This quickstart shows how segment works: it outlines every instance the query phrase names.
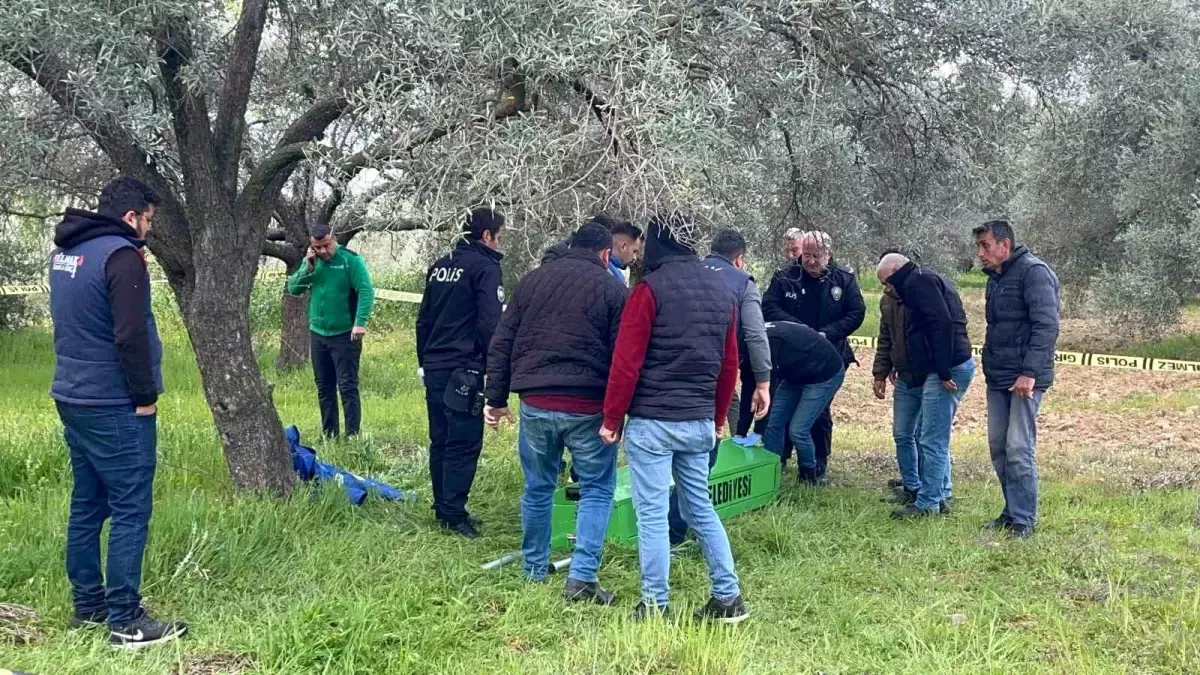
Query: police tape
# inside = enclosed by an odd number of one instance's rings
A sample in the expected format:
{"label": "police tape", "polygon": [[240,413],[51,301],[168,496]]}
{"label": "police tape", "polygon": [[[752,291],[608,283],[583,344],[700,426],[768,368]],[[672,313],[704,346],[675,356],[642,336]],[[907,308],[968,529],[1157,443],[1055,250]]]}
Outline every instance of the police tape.
{"label": "police tape", "polygon": [[[1066,351],[1055,351],[1055,364],[1066,365],[1141,370],[1179,372],[1200,374],[1200,362],[1120,355]],[[852,346],[873,348],[877,347],[877,338],[862,336],[849,336],[848,341]],[[982,346],[972,345],[973,356],[977,358],[981,356]]]}
{"label": "police tape", "polygon": [[[50,289],[48,284],[28,284],[24,285],[12,285],[0,286],[0,296],[41,295],[49,294]],[[282,271],[271,270],[261,272],[255,276],[258,280],[263,280],[281,279],[287,277],[286,273]],[[160,284],[167,283],[166,279],[152,279],[151,284]]]}
{"label": "police tape", "polygon": [[[1084,352],[1056,351],[1055,358],[1056,364],[1092,367],[1192,373],[1200,374],[1200,362]],[[380,300],[418,304],[423,300],[421,294],[387,289],[375,289],[375,297]],[[49,284],[0,286],[0,296],[49,294]],[[854,347],[876,348],[877,338],[864,336],[850,336],[847,341]],[[260,279],[285,278],[286,272],[271,270],[258,273]],[[973,357],[981,356],[982,346],[972,345]],[[155,279],[151,283],[165,283],[165,280]]]}

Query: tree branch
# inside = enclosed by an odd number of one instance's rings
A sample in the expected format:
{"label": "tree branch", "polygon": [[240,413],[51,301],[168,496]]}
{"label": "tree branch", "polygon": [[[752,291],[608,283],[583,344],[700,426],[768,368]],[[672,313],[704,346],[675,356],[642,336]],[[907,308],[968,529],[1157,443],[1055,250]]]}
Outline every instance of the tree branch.
{"label": "tree branch", "polygon": [[192,267],[190,256],[191,242],[186,215],[181,202],[169,182],[164,178],[152,156],[143,150],[135,137],[120,121],[117,115],[99,108],[80,91],[75,75],[54,54],[42,51],[34,47],[18,48],[0,42],[0,50],[11,65],[27,76],[41,88],[89,134],[118,170],[147,184],[157,193],[162,201],[158,210],[163,214],[149,243],[152,251],[170,276],[178,279],[189,273]]}
{"label": "tree branch", "polygon": [[608,102],[589,88],[582,78],[576,78],[572,83],[572,88],[586,100],[593,113],[604,129],[609,138],[611,151],[615,155],[619,153],[619,142],[615,134],[615,126],[611,108]]}
{"label": "tree branch", "polygon": [[283,261],[290,267],[299,261],[303,254],[293,245],[287,242],[265,241],[262,244],[262,255],[274,258]]}
{"label": "tree branch", "polygon": [[226,71],[225,81],[219,96],[217,117],[214,129],[214,152],[218,164],[219,178],[231,195],[236,191],[239,159],[246,129],[245,115],[268,11],[268,0],[246,0],[243,5]]}
{"label": "tree branch", "polygon": [[192,45],[188,27],[184,19],[168,18],[156,30],[154,36],[161,77],[170,107],[174,131],[179,151],[179,159],[185,176],[192,181],[209,182],[215,159],[206,101],[201,94],[191,91],[181,77],[181,70],[190,63],[192,56]]}
{"label": "tree branch", "polygon": [[345,94],[318,102],[293,122],[284,133],[274,150],[256,166],[239,195],[235,211],[246,227],[253,227],[265,221],[275,209],[275,203],[296,165],[305,158],[305,151],[309,142],[322,137],[327,127],[350,108],[350,100]]}
{"label": "tree branch", "polygon": [[34,219],[39,220],[45,220],[57,218],[63,215],[63,212],[43,213],[36,213],[26,212],[10,209],[6,207],[0,207],[0,214],[13,217]]}
{"label": "tree branch", "polygon": [[409,219],[400,218],[378,227],[369,227],[360,219],[359,223],[349,227],[340,229],[335,234],[335,238],[340,245],[344,246],[348,245],[355,235],[364,232],[402,232],[429,229],[425,223]]}

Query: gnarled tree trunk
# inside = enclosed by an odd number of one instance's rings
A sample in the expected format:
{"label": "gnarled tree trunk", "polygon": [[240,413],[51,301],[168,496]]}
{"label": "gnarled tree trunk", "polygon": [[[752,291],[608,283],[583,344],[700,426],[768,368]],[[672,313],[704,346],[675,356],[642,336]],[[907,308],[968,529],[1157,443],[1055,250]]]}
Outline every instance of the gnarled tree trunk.
{"label": "gnarled tree trunk", "polygon": [[250,340],[248,304],[232,299],[226,294],[197,288],[188,300],[184,320],[195,354],[205,396],[210,408],[234,485],[284,494],[289,492],[295,480],[280,419],[271,398],[271,388],[259,370]]}
{"label": "gnarled tree trunk", "polygon": [[[307,292],[299,297],[289,293],[285,281],[281,293],[281,330],[279,352],[275,366],[277,370],[284,371],[305,365],[310,357],[310,335],[307,308],[309,296]],[[295,267],[289,265],[287,272],[289,276],[295,271]]]}

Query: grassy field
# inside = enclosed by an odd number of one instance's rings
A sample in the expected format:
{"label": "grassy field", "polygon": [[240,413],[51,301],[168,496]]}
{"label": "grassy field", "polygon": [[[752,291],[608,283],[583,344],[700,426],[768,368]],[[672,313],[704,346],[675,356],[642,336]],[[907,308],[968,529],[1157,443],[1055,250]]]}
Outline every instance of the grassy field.
{"label": "grassy field", "polygon": [[[867,373],[854,371],[834,406],[838,422],[830,488],[799,488],[789,476],[777,505],[729,521],[729,530],[752,620],[732,629],[696,625],[683,618],[640,626],[628,620],[639,589],[636,552],[609,547],[600,576],[620,595],[618,607],[570,607],[559,600],[561,579],[530,586],[512,568],[484,573],[478,565],[518,546],[520,474],[512,430],[489,436],[471,507],[485,522],[485,539],[472,543],[437,532],[428,507],[422,393],[414,373],[410,308],[385,308],[366,346],[363,370],[365,440],[317,447],[323,458],[422,492],[422,504],[347,506],[338,490],[301,489],[289,501],[250,500],[232,493],[185,339],[164,305],[169,393],[161,400],[159,473],[143,591],[155,612],[190,619],[194,631],[185,641],[134,655],[109,651],[100,632],[68,632],[70,605],[62,558],[70,478],[57,420],[46,394],[53,356],[46,332],[0,333],[0,496],[0,604],[0,656],[0,666],[45,674],[374,673],[813,673],[1200,672],[1200,519],[1195,488],[1200,481],[1200,376],[1065,368],[1045,407],[1041,441],[1044,493],[1040,533],[1027,543],[997,539],[979,528],[1000,509],[1000,497],[986,457],[981,381],[973,386],[960,417],[955,442],[956,508],[952,517],[930,522],[890,522],[880,488],[892,470],[889,403],[871,399]],[[270,374],[282,417],[312,437],[318,425],[309,373]],[[696,606],[707,598],[703,561],[685,556],[672,567],[673,605]],[[273,336],[268,330],[258,337],[264,369],[273,361]],[[34,609],[36,618],[11,621],[13,604]],[[270,293],[256,295],[256,316],[270,314]]]}

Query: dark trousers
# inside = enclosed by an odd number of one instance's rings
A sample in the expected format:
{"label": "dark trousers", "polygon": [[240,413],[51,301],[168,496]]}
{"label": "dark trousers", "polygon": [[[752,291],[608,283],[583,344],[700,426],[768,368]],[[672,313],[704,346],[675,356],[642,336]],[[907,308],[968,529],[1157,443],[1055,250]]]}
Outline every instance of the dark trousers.
{"label": "dark trousers", "polygon": [[[756,385],[754,374],[750,367],[748,362],[742,362],[739,369],[740,375],[740,399],[735,400],[736,411],[732,406],[729,418],[729,426],[736,436],[746,436],[753,425],[760,435],[762,430],[758,430],[759,422],[753,419],[752,400]],[[765,418],[761,421],[763,429],[765,429]]]}
{"label": "dark trousers", "polygon": [[826,475],[832,444],[833,422],[830,408],[828,405],[814,423],[811,430],[811,437],[814,442],[817,465],[817,477],[821,477]]}
{"label": "dark trousers", "polygon": [[361,340],[352,340],[350,332],[327,337],[311,332],[311,356],[321,415],[323,433],[327,437],[333,438],[339,435],[338,397],[339,393],[345,416],[346,436],[355,436],[360,432],[361,410],[358,377],[362,346]]}
{"label": "dark trousers", "polygon": [[454,370],[425,371],[424,377],[430,441],[429,463],[434,502],[432,507],[438,520],[448,524],[455,524],[468,519],[466,505],[476,473],[483,442],[484,424],[482,414],[463,413],[448,408],[444,402],[445,389]]}
{"label": "dark trousers", "polygon": [[[668,523],[668,532],[670,544],[674,546],[684,543],[689,528],[685,520],[681,515],[676,491],[671,490],[669,500]],[[710,450],[708,467],[710,471],[715,464],[721,440],[718,436],[715,446]]]}
{"label": "dark trousers", "polygon": [[[76,610],[83,615],[107,610],[109,624],[121,626],[130,624],[141,601],[140,590],[143,560],[152,508],[152,490],[156,464],[156,416],[136,416],[132,405],[92,407],[57,403],[58,413],[64,427],[74,481],[71,499],[66,548],[66,567]],[[100,536],[105,520],[110,520],[106,572],[102,574]]]}

